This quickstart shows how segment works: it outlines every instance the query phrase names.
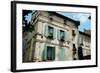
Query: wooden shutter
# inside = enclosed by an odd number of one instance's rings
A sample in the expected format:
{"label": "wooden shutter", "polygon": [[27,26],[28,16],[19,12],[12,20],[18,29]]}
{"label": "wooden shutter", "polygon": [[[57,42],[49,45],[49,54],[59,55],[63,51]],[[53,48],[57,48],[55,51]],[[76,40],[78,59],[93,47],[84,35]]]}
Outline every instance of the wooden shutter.
{"label": "wooden shutter", "polygon": [[65,39],[64,37],[65,41],[67,41],[68,37],[68,33],[69,32],[65,31]]}
{"label": "wooden shutter", "polygon": [[44,59],[42,60],[47,60],[47,48],[46,43],[44,46],[42,58]]}
{"label": "wooden shutter", "polygon": [[60,31],[61,30],[57,29],[57,39],[60,40]]}
{"label": "wooden shutter", "polygon": [[52,48],[52,60],[55,60],[55,48]]}
{"label": "wooden shutter", "polygon": [[65,49],[64,48],[60,48],[59,55],[59,59],[60,61],[64,61],[65,57]]}
{"label": "wooden shutter", "polygon": [[70,39],[70,32],[69,31],[65,31],[65,41],[69,41]]}
{"label": "wooden shutter", "polygon": [[56,29],[54,27],[53,32],[54,30],[53,35],[53,39],[56,39]]}
{"label": "wooden shutter", "polygon": [[44,34],[45,37],[49,36],[48,35],[48,25],[49,24],[45,23]]}

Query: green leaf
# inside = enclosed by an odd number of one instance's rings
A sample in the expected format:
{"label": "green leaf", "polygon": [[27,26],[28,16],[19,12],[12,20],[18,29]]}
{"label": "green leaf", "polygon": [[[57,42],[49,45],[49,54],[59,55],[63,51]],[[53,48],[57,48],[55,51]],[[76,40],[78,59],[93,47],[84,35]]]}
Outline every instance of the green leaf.
{"label": "green leaf", "polygon": [[32,25],[29,26],[29,30],[31,33],[34,29],[34,26]]}

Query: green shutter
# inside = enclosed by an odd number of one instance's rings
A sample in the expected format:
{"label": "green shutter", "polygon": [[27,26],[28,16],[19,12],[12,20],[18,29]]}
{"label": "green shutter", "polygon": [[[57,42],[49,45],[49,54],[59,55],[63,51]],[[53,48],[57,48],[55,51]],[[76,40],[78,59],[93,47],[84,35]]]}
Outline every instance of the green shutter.
{"label": "green shutter", "polygon": [[65,41],[67,41],[68,37],[68,33],[69,32],[65,31],[65,39],[64,37]]}
{"label": "green shutter", "polygon": [[58,28],[57,33],[57,39],[60,40],[60,30]]}
{"label": "green shutter", "polygon": [[53,32],[54,30],[53,34],[53,38],[56,39],[56,29],[54,27]]}
{"label": "green shutter", "polygon": [[71,32],[67,31],[65,33],[65,41],[69,41],[70,39],[70,33]]}
{"label": "green shutter", "polygon": [[43,60],[47,60],[47,47],[45,43],[44,47],[43,52],[42,58],[43,56]]}
{"label": "green shutter", "polygon": [[44,36],[47,37],[48,35],[48,25],[49,24],[45,23],[45,27],[44,30],[45,28],[44,32]]}
{"label": "green shutter", "polygon": [[65,57],[65,49],[64,48],[60,48],[59,59],[60,61],[64,61]]}
{"label": "green shutter", "polygon": [[52,60],[55,60],[55,48],[52,48]]}

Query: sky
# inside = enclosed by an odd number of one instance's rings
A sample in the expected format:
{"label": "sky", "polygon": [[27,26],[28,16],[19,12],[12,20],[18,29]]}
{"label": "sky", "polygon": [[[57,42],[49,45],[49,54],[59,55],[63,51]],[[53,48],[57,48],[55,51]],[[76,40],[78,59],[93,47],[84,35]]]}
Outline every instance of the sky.
{"label": "sky", "polygon": [[[80,21],[79,31],[85,32],[84,31],[84,29],[89,30],[91,29],[91,20],[87,18],[92,15],[89,13],[84,13],[70,12],[56,12],[58,13],[65,16],[77,21]],[[25,16],[25,21],[26,19],[28,24],[31,20],[32,14],[32,13],[29,13],[29,14]]]}
{"label": "sky", "polygon": [[26,19],[28,24],[30,22],[32,17],[32,13],[27,14],[29,15],[25,15],[25,21]]}
{"label": "sky", "polygon": [[82,31],[84,31],[84,29],[89,30],[91,29],[91,20],[87,18],[92,15],[89,13],[83,13],[71,12],[58,12],[58,13],[70,18],[77,21],[81,21],[80,22],[79,30]]}

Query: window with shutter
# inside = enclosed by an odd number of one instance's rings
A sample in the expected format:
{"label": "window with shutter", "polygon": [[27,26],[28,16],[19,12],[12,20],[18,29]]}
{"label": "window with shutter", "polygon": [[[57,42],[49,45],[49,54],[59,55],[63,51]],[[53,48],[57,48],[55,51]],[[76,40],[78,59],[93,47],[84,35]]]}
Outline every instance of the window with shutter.
{"label": "window with shutter", "polygon": [[55,48],[53,47],[48,46],[47,49],[47,60],[55,60]]}
{"label": "window with shutter", "polygon": [[57,33],[57,39],[60,41],[64,42],[66,37],[66,32],[62,30],[59,30],[58,28]]}
{"label": "window with shutter", "polygon": [[60,31],[60,41],[65,41],[64,37],[65,39],[65,32],[61,30]]}
{"label": "window with shutter", "polygon": [[55,39],[56,37],[56,29],[55,29],[51,26],[50,26],[46,23],[45,22],[44,32],[44,36],[49,39]]}
{"label": "window with shutter", "polygon": [[53,27],[49,26],[48,27],[48,37],[49,39],[53,39],[54,29]]}
{"label": "window with shutter", "polygon": [[50,46],[45,46],[43,52],[43,61],[50,61],[55,60],[55,48]]}

